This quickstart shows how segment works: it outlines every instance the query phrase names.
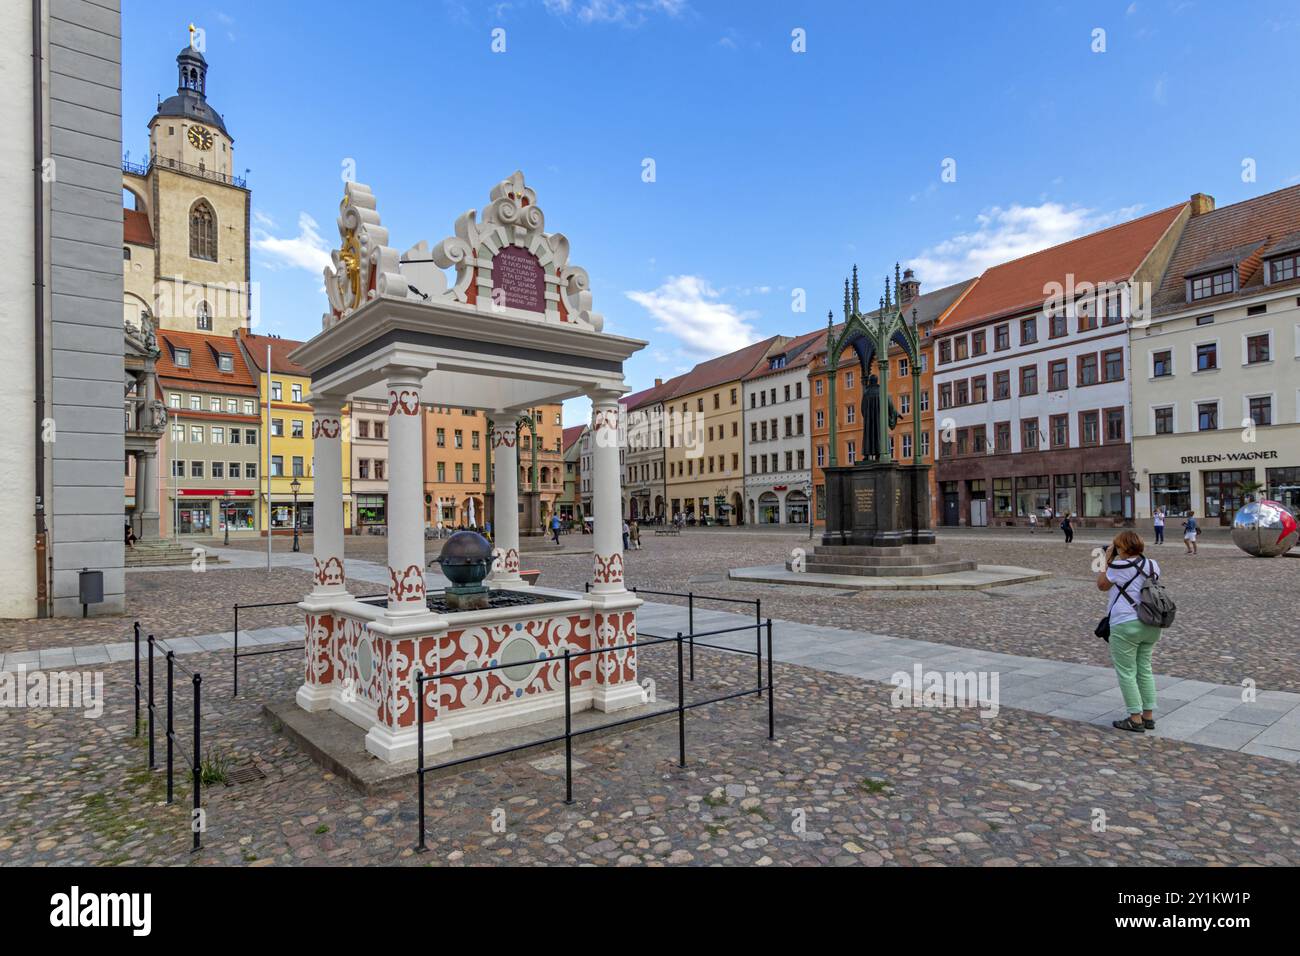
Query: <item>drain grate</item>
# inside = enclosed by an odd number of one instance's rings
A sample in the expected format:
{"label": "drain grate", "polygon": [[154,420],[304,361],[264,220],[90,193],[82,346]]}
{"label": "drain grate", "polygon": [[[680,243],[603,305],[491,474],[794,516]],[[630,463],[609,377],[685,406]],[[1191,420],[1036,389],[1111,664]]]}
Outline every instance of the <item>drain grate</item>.
{"label": "drain grate", "polygon": [[250,783],[265,779],[266,775],[261,769],[254,765],[249,765],[234,769],[226,775],[225,786]]}

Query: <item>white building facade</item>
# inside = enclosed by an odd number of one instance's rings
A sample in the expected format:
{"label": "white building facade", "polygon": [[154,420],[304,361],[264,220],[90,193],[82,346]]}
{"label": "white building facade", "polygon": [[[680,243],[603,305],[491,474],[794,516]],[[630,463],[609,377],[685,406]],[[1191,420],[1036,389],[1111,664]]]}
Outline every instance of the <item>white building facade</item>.
{"label": "white building facade", "polygon": [[1294,187],[1220,209],[1191,221],[1162,285],[1150,325],[1133,329],[1134,464],[1144,491],[1138,498],[1138,518],[1147,520],[1158,507],[1173,518],[1195,511],[1202,526],[1228,523],[1249,497],[1267,497],[1300,510],[1300,187]]}
{"label": "white building facade", "polygon": [[804,525],[808,524],[812,484],[812,455],[808,368],[808,362],[824,333],[820,331],[792,339],[784,348],[768,357],[765,365],[750,373],[742,382],[744,451],[743,456],[746,521],[751,524],[785,524]]}

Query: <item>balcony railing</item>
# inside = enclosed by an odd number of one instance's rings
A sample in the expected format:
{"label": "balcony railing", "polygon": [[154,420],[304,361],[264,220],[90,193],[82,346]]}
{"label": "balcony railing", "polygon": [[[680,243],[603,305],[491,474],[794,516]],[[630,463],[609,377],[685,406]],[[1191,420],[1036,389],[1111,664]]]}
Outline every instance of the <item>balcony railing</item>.
{"label": "balcony railing", "polygon": [[176,160],[151,156],[149,163],[144,164],[122,161],[123,172],[143,177],[148,175],[153,167],[172,170],[216,182],[232,185],[241,188],[247,188],[245,178],[219,172]]}

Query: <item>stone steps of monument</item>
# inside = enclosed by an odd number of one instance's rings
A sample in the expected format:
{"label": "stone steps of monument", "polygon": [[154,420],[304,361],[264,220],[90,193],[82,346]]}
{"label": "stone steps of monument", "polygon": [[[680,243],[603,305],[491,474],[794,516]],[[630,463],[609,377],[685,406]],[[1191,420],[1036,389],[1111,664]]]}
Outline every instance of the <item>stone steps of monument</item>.
{"label": "stone steps of monument", "polygon": [[974,561],[958,560],[938,561],[924,564],[884,566],[860,564],[847,561],[825,562],[814,565],[810,558],[806,565],[807,573],[830,574],[838,574],[867,577],[912,577],[956,573],[975,570],[977,566]]}
{"label": "stone steps of monument", "polygon": [[[169,540],[164,542],[137,542],[134,548],[126,548],[124,554],[124,565],[128,567],[171,566],[190,564],[194,559],[192,547]],[[217,557],[209,553],[206,557],[206,563],[220,563]]]}
{"label": "stone steps of monument", "polygon": [[816,564],[830,564],[849,563],[867,566],[894,567],[912,566],[948,560],[948,556],[937,554],[897,554],[877,556],[871,555],[850,555],[824,552],[815,552],[807,556],[806,563],[810,568]]}
{"label": "stone steps of monument", "polygon": [[848,555],[872,557],[877,556],[897,556],[903,554],[912,554],[933,557],[940,554],[940,544],[906,544],[894,547],[853,545],[830,545],[822,544],[814,547],[814,553],[818,555]]}

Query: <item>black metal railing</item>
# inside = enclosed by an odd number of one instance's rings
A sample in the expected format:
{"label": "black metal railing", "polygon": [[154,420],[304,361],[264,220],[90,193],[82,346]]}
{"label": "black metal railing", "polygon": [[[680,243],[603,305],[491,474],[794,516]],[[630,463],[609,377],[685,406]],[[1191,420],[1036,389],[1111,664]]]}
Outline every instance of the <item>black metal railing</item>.
{"label": "black metal railing", "polygon": [[[165,727],[166,751],[166,804],[174,803],[175,754],[178,748],[190,770],[192,781],[192,810],[191,814],[192,853],[201,849],[201,835],[205,828],[202,804],[201,675],[176,661],[175,652],[149,633],[146,640],[147,660],[147,696],[148,770],[157,770],[155,744],[158,703],[155,699],[155,679],[154,660],[159,646],[165,651],[166,671]],[[187,751],[176,732],[175,715],[175,671],[178,667],[189,676],[193,694],[192,701],[193,720],[191,750]],[[135,623],[135,645],[136,701],[135,736],[140,734],[140,698],[141,694],[139,624]]]}
{"label": "black metal railing", "polygon": [[[287,643],[283,646],[241,652],[239,648],[239,638],[240,628],[239,619],[241,609],[245,611],[259,609],[294,606],[303,602],[300,598],[288,601],[242,604],[236,603],[233,607],[233,628],[232,632],[233,646],[232,659],[233,681],[232,698],[237,698],[239,690],[239,662],[241,658],[262,656],[303,650],[300,643]],[[358,596],[355,600],[362,601],[386,597],[386,594]]]}
{"label": "black metal railing", "polygon": [[148,163],[133,163],[123,159],[122,166],[123,172],[142,177],[147,176],[152,168],[168,169],[216,182],[229,184],[241,188],[247,188],[246,178],[223,173],[193,164],[154,155],[150,159]]}
{"label": "black metal railing", "polygon": [[[425,684],[436,683],[443,679],[454,679],[520,666],[516,663],[501,663],[428,674],[417,670],[415,676],[417,703],[417,790],[419,835],[416,852],[426,852],[425,778],[427,774],[472,762],[490,759],[563,741],[565,749],[565,804],[573,804],[573,741],[575,737],[633,724],[662,716],[667,710],[662,710],[612,721],[575,731],[572,726],[572,661],[578,658],[633,651],[648,647],[669,644],[676,645],[676,671],[677,697],[675,709],[678,726],[678,767],[686,767],[686,711],[750,695],[763,696],[762,630],[766,629],[767,661],[768,740],[775,740],[775,725],[772,658],[772,620],[700,633],[694,637],[711,637],[755,628],[758,642],[756,651],[703,642],[700,646],[727,652],[758,656],[758,682],[754,687],[693,702],[686,703],[683,658],[687,635],[679,631],[673,638],[644,634],[631,643],[574,651],[567,649],[560,656],[564,663],[564,733],[482,753],[477,753],[430,765],[425,764]],[[555,660],[555,654],[544,660]]]}
{"label": "black metal railing", "polygon": [[[694,681],[695,677],[694,641],[695,633],[695,604],[696,600],[726,603],[754,605],[755,622],[762,622],[761,600],[698,594],[694,592],[672,592],[646,589],[632,586],[629,590],[638,596],[645,595],[685,598],[687,602],[688,618],[686,636],[688,640],[689,656],[689,680]],[[584,591],[590,592],[591,582],[584,582]],[[759,681],[761,686],[762,675],[760,670]]]}

